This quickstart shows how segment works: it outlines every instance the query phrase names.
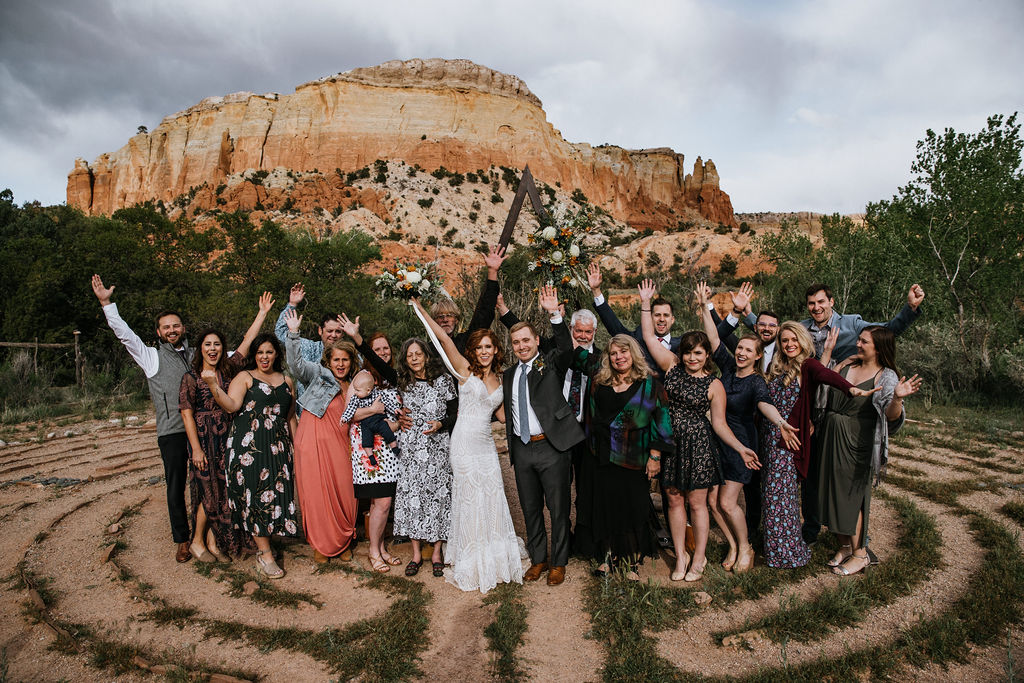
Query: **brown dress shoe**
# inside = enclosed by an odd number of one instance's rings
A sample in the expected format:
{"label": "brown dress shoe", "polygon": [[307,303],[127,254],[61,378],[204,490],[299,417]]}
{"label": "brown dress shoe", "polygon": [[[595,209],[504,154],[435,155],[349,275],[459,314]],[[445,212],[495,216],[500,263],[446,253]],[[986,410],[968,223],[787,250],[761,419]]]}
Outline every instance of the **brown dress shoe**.
{"label": "brown dress shoe", "polygon": [[525,572],[523,577],[524,581],[537,581],[540,577],[542,573],[548,570],[548,564],[546,562],[531,565],[531,567]]}
{"label": "brown dress shoe", "polygon": [[313,561],[317,564],[326,564],[329,558],[318,551],[318,550],[314,549]]}
{"label": "brown dress shoe", "polygon": [[192,555],[189,548],[190,544],[189,542],[183,542],[178,545],[178,549],[175,557],[178,563],[184,563],[188,561],[192,558]]}
{"label": "brown dress shoe", "polygon": [[556,566],[550,568],[547,579],[547,585],[552,586],[559,585],[564,582],[565,574],[565,566]]}

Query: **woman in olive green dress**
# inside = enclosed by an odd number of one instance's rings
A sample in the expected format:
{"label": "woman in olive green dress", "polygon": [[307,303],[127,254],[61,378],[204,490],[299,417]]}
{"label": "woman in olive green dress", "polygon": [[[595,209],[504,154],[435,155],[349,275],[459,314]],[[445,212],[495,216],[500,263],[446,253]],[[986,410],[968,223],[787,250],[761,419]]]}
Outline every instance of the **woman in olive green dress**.
{"label": "woman in olive green dress", "polygon": [[869,396],[849,396],[838,391],[829,390],[827,408],[819,433],[814,436],[820,440],[821,465],[819,483],[819,502],[823,523],[840,538],[841,548],[829,563],[835,574],[848,575],[863,571],[870,562],[867,552],[869,510],[872,484],[877,482],[887,462],[888,434],[903,425],[903,399],[919,390],[921,381],[916,374],[909,379],[898,376],[895,367],[895,345],[893,332],[881,326],[871,326],[860,332],[857,343],[857,354],[838,368],[841,375],[858,388],[867,391],[878,389]]}

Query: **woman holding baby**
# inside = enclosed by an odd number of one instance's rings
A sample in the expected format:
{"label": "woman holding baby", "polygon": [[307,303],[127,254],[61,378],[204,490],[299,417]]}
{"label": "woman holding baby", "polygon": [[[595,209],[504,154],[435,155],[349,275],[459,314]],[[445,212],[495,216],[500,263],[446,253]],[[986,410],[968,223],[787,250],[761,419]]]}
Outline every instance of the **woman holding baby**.
{"label": "woman holding baby", "polygon": [[[288,329],[286,344],[289,371],[307,388],[298,401],[303,410],[295,438],[295,482],[301,510],[305,537],[314,550],[314,560],[321,564],[334,555],[346,560],[351,559],[351,548],[354,543],[357,505],[354,489],[348,424],[341,422],[349,397],[349,383],[354,374],[359,370],[356,349],[350,342],[338,341],[326,345],[320,363],[314,363],[304,359],[298,351],[300,317],[292,309],[284,314]],[[353,419],[362,420],[375,413],[375,407],[357,409]]]}

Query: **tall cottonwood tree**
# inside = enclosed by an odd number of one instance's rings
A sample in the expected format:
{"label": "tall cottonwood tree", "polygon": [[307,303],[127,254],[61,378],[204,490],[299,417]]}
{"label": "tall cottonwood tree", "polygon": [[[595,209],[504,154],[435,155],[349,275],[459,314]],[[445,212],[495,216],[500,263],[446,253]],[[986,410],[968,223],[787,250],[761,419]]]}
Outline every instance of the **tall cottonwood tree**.
{"label": "tall cottonwood tree", "polygon": [[977,133],[958,133],[949,127],[940,134],[928,129],[925,138],[917,143],[917,156],[911,167],[914,178],[891,199],[868,206],[868,222],[878,230],[892,236],[908,262],[916,262],[918,271],[932,280],[940,305],[952,315],[961,349],[969,355],[979,354],[984,368],[990,368],[990,350],[994,333],[1015,338],[1020,329],[1022,287],[1024,280],[1024,173],[1022,167],[1020,126],[1016,113],[1007,117],[995,115],[988,118],[986,127]]}

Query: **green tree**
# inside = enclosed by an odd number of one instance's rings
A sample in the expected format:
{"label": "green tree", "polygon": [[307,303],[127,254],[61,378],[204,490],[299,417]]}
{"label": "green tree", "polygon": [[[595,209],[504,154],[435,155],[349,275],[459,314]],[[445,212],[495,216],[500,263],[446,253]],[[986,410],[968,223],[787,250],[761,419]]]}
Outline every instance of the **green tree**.
{"label": "green tree", "polygon": [[910,169],[915,177],[890,200],[868,205],[868,221],[878,229],[892,235],[902,247],[902,256],[927,278],[939,308],[952,316],[961,351],[969,355],[979,355],[984,369],[990,368],[990,349],[994,334],[1005,342],[1015,340],[1020,328],[1020,294],[1024,280],[1024,174],[1022,166],[1020,126],[1015,113],[1007,118],[1001,115],[990,116],[984,129],[975,134],[959,133],[948,127],[940,135],[929,129],[924,139],[917,143],[917,156]]}

